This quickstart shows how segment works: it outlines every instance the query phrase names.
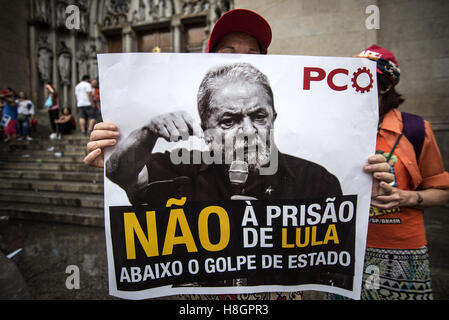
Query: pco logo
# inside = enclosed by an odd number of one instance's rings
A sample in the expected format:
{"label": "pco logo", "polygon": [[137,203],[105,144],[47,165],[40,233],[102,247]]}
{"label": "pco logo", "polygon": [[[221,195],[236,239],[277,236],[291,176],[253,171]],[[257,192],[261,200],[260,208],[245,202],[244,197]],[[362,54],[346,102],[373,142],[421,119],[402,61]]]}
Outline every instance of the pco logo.
{"label": "pco logo", "polygon": [[[322,81],[326,79],[328,85],[332,90],[337,91],[344,91],[348,89],[348,81],[341,80],[341,77],[339,77],[339,84],[336,84],[335,81],[336,76],[342,74],[346,79],[349,74],[349,70],[342,68],[338,68],[331,71],[327,74],[325,70],[321,68],[317,67],[304,67],[303,90],[310,90],[311,86],[311,82],[318,82]],[[358,68],[356,72],[352,73],[352,79],[351,77],[352,86],[356,92],[363,93],[371,92],[370,91],[373,87],[373,76],[369,69],[365,67],[361,68]]]}

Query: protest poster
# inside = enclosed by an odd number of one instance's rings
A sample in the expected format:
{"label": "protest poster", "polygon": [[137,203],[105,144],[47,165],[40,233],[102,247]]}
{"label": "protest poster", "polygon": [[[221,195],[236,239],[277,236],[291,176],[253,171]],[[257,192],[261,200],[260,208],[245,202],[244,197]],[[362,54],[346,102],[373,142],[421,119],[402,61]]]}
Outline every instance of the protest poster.
{"label": "protest poster", "polygon": [[378,114],[375,63],[367,59],[338,57],[315,57],[271,55],[128,53],[98,55],[103,120],[116,123],[121,135],[117,145],[105,150],[105,224],[110,294],[122,298],[141,299],[180,294],[219,294],[309,290],[327,291],[358,299],[360,295],[372,179],[363,169],[369,156],[374,154]]}

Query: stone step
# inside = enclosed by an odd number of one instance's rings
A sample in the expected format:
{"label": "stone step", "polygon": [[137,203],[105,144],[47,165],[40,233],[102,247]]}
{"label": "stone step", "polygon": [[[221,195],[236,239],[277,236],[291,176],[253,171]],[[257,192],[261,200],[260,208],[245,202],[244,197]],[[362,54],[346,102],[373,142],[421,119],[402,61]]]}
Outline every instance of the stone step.
{"label": "stone step", "polygon": [[76,138],[68,138],[64,135],[63,138],[59,140],[60,139],[53,139],[53,140],[46,138],[35,138],[34,137],[32,141],[22,140],[17,140],[17,146],[30,147],[38,145],[41,146],[55,146],[74,145],[79,146],[85,148],[90,138],[86,137]]}
{"label": "stone step", "polygon": [[102,209],[104,205],[103,195],[95,194],[87,195],[83,193],[53,192],[42,192],[14,190],[0,189],[0,202],[1,204],[9,202],[12,200],[19,201],[22,203],[35,204],[50,205],[74,207],[79,207],[82,211],[85,208],[93,208]]}
{"label": "stone step", "polygon": [[90,138],[88,135],[84,135],[79,132],[73,134],[65,135],[62,136],[61,139],[50,139],[50,134],[38,133],[39,132],[35,133],[31,133],[32,141],[28,141],[24,139],[21,140],[17,139],[18,143],[33,143],[36,141],[59,141],[72,143],[74,142],[78,142],[87,143],[87,142]]}
{"label": "stone step", "polygon": [[67,155],[61,151],[58,157],[57,151],[56,153],[52,153],[45,155],[34,155],[34,153],[29,154],[25,156],[23,155],[9,155],[2,154],[0,157],[0,162],[35,162],[39,163],[41,162],[50,163],[48,162],[55,163],[83,163],[84,156],[73,156]]}
{"label": "stone step", "polygon": [[0,179],[16,179],[37,180],[60,181],[86,182],[97,183],[102,183],[104,178],[103,172],[100,168],[97,172],[73,172],[55,171],[57,172],[49,171],[27,170],[0,170]]}
{"label": "stone step", "polygon": [[5,216],[9,216],[10,218],[19,219],[43,221],[65,223],[93,226],[104,226],[104,209],[88,208],[84,208],[81,210],[77,207],[71,207],[51,205],[31,204],[10,201],[12,202],[4,203],[0,206],[0,215]]}
{"label": "stone step", "polygon": [[[54,156],[55,153],[60,151],[50,151],[38,149],[39,150],[28,150],[18,149],[14,151],[15,152],[2,154],[2,156],[6,158],[15,157],[35,157]],[[81,158],[81,159],[85,157],[86,153],[85,150],[69,150],[64,152],[63,153],[64,156],[76,156]]]}
{"label": "stone step", "polygon": [[50,139],[49,133],[47,136],[47,134],[31,133],[32,139],[34,140],[30,141],[29,141],[25,139],[19,140],[20,138],[17,139],[17,142],[20,143],[31,144],[36,142],[37,141],[43,142],[45,141],[66,142],[71,143],[76,142],[87,143],[87,142],[90,138],[89,136],[85,135],[83,135],[80,133],[65,135],[62,136],[61,139]]}
{"label": "stone step", "polygon": [[[54,152],[63,151],[70,151],[85,152],[86,148],[86,144],[82,145],[76,144],[56,144],[58,143],[53,144],[47,143],[43,144],[39,143],[35,143],[31,144],[17,144],[17,152],[25,150],[35,151],[34,150]],[[8,152],[8,147],[5,143],[0,146],[0,150],[3,154],[3,152],[13,155],[16,151]],[[49,150],[51,148],[54,150]]]}
{"label": "stone step", "polygon": [[[8,153],[8,144],[0,144],[0,215],[6,215],[18,219],[25,219],[97,226],[104,226],[103,169],[88,167],[83,162],[86,152],[86,147],[89,137],[79,134],[68,135],[59,140],[52,140],[43,132],[32,133],[33,141],[18,141],[17,149]],[[62,156],[57,155],[62,152]]]}
{"label": "stone step", "polygon": [[75,182],[67,181],[52,181],[38,180],[16,179],[0,179],[0,185],[3,189],[7,189],[37,191],[46,191],[69,192],[81,193],[94,194],[103,194],[104,189],[103,187],[103,183]]}
{"label": "stone step", "polygon": [[[81,133],[81,131],[72,131],[72,133],[70,134],[64,134],[62,137],[62,139],[89,139],[89,136]],[[42,131],[36,130],[35,132],[31,132],[31,136],[32,136],[34,140],[34,137],[42,139],[46,139],[49,140],[50,138],[50,131]]]}
{"label": "stone step", "polygon": [[88,172],[97,172],[101,169],[90,167],[81,162],[79,163],[52,162],[46,161],[40,161],[36,160],[33,162],[6,162],[0,163],[0,170],[31,170],[54,171],[65,171]]}

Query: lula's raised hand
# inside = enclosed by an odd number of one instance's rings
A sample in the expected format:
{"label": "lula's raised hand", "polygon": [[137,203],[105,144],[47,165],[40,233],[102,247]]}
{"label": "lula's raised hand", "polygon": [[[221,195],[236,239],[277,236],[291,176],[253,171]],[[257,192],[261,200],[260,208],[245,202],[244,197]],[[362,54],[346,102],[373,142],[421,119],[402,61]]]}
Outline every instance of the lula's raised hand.
{"label": "lula's raised hand", "polygon": [[202,138],[204,134],[202,129],[200,125],[186,112],[180,111],[182,112],[174,112],[160,115],[152,119],[147,128],[156,135],[170,142],[174,142],[178,141],[181,136],[184,139],[188,139],[188,137],[192,135]]}

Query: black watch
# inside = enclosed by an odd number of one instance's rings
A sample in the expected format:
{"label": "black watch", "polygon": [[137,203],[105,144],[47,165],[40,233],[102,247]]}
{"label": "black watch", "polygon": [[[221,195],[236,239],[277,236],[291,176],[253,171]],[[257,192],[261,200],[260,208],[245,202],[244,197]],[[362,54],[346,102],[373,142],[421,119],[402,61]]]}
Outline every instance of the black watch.
{"label": "black watch", "polygon": [[423,201],[423,199],[419,192],[416,192],[418,196],[417,205],[418,206],[420,206]]}

